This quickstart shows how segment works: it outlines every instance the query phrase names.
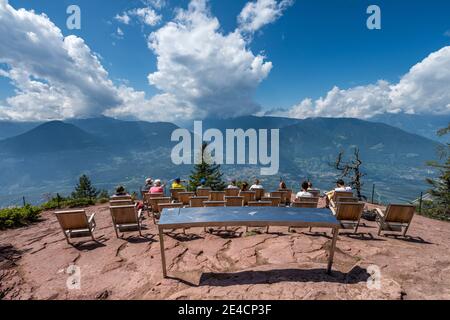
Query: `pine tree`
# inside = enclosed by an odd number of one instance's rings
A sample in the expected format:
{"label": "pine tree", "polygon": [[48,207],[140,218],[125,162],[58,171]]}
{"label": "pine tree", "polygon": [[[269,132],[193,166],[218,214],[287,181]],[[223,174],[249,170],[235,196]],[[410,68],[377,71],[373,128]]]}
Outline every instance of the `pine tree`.
{"label": "pine tree", "polygon": [[205,151],[208,145],[205,143],[203,143],[201,152],[202,158],[201,164],[195,165],[190,177],[189,182],[189,189],[194,191],[201,185],[200,181],[204,179],[206,180],[205,187],[209,187],[215,191],[221,191],[225,189],[225,184],[222,178],[223,176],[220,170],[220,165],[215,164],[211,164],[210,157]]}
{"label": "pine tree", "polygon": [[100,192],[94,187],[92,185],[90,179],[87,175],[83,175],[79,178],[79,182],[75,188],[75,190],[72,194],[72,198],[77,199],[96,199]]}
{"label": "pine tree", "polygon": [[[446,147],[439,149],[440,158],[443,159],[447,158],[445,163],[435,162],[429,162],[428,165],[440,171],[439,177],[436,179],[431,179],[429,178],[425,180],[432,186],[430,193],[433,197],[433,204],[435,205],[435,209],[439,212],[450,216],[450,143],[446,143]],[[450,123],[447,128],[440,130],[438,133],[439,136],[443,136],[450,133]]]}

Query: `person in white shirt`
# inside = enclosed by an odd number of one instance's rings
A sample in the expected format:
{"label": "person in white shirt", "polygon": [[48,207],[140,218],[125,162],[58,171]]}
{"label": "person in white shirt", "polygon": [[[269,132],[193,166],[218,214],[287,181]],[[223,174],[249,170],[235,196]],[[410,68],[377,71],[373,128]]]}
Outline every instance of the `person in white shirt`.
{"label": "person in white shirt", "polygon": [[261,185],[259,180],[257,179],[256,179],[254,184],[250,187],[250,191],[252,191],[258,189],[263,189],[265,188]]}
{"label": "person in white shirt", "polygon": [[236,180],[232,180],[230,185],[228,185],[227,189],[239,189],[238,185],[237,187],[237,182]]}
{"label": "person in white shirt", "polygon": [[326,192],[326,197],[327,207],[329,206],[330,202],[333,198],[335,194],[335,192],[351,192],[353,191],[351,187],[347,186],[346,186],[345,182],[341,179],[339,179],[336,183],[336,187],[334,190],[327,193]]}
{"label": "person in white shirt", "polygon": [[308,182],[303,182],[301,191],[297,193],[296,197],[297,199],[305,197],[313,198],[313,194],[309,192],[308,191],[309,186]]}

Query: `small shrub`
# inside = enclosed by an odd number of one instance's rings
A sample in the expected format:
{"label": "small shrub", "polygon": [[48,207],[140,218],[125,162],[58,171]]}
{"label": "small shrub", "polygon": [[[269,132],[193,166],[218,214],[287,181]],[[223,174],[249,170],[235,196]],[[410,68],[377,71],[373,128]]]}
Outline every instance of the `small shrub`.
{"label": "small shrub", "polygon": [[30,223],[37,221],[40,215],[41,208],[28,205],[24,206],[26,207],[20,208],[16,207],[14,208],[0,209],[0,229],[14,228],[24,226]]}

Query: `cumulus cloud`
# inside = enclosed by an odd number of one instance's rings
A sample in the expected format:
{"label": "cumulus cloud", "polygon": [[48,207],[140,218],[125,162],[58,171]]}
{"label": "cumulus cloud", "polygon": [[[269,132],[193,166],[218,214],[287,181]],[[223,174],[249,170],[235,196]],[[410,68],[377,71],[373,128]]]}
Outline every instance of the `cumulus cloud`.
{"label": "cumulus cloud", "polygon": [[255,0],[257,1],[247,3],[241,12],[238,17],[239,28],[245,32],[254,32],[260,29],[264,26],[268,24],[272,23],[282,16],[283,12],[294,3],[294,0]]}
{"label": "cumulus cloud", "polygon": [[80,37],[72,36],[64,37],[59,29],[43,14],[39,15],[24,9],[15,10],[6,0],[0,0],[0,33],[2,37],[0,44],[0,63],[8,67],[3,69],[2,75],[8,77],[16,88],[16,95],[6,99],[7,105],[0,109],[0,117],[6,118],[23,119],[33,118],[52,119],[64,118],[76,116],[88,116],[100,114],[105,108],[116,106],[122,102],[117,94],[113,84],[108,78],[108,74],[101,64],[97,56],[89,48]]}
{"label": "cumulus cloud", "polygon": [[298,118],[317,117],[353,117],[366,119],[378,114],[385,113],[431,114],[450,114],[450,46],[436,51],[414,66],[398,82],[393,84],[381,80],[374,84],[346,89],[335,87],[323,97],[315,101],[308,98],[288,110],[277,110],[269,114]]}
{"label": "cumulus cloud", "polygon": [[261,55],[255,55],[247,48],[248,44],[239,30],[226,34],[221,33],[219,20],[212,16],[205,0],[192,0],[187,10],[179,9],[175,19],[150,35],[149,40],[149,46],[154,52],[157,57],[157,64],[158,70],[148,76],[149,82],[162,91],[173,98],[173,103],[186,105],[194,112],[193,116],[201,118],[209,116],[228,117],[254,113],[260,110],[260,106],[253,102],[252,97],[259,83],[267,77],[272,67],[272,63],[265,61],[265,57]]}
{"label": "cumulus cloud", "polygon": [[149,7],[142,8],[137,8],[129,10],[115,16],[115,19],[120,22],[127,25],[131,23],[132,17],[136,17],[140,23],[153,27],[157,25],[162,21],[162,16],[158,14],[155,10]]}
{"label": "cumulus cloud", "polygon": [[[9,78],[16,89],[14,96],[6,99],[4,105],[0,105],[0,119],[29,120],[49,120],[104,115],[126,118],[136,118],[154,121],[173,121],[180,119],[204,118],[209,116],[228,117],[251,114],[261,109],[253,100],[253,95],[260,82],[264,80],[271,71],[272,65],[262,54],[255,54],[248,48],[249,42],[239,28],[227,34],[222,31],[218,19],[212,15],[205,0],[192,0],[187,9],[177,9],[175,18],[150,35],[147,44],[157,57],[157,71],[148,75],[149,83],[162,92],[148,99],[144,92],[137,91],[125,84],[115,85],[102,65],[99,56],[91,50],[82,38],[72,35],[65,37],[57,26],[45,15],[22,9],[15,9],[5,0],[0,0],[0,33],[2,37],[0,44],[0,76]],[[119,37],[123,32],[119,28],[116,32]],[[162,6],[165,2],[154,2]],[[122,15],[122,21],[129,21]]]}

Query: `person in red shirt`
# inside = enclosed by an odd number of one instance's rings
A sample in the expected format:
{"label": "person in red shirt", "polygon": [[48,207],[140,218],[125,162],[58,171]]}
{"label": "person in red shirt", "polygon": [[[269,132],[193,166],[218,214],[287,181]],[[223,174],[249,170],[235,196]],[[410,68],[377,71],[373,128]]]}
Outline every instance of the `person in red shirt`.
{"label": "person in red shirt", "polygon": [[152,188],[150,188],[150,192],[151,194],[160,193],[164,193],[164,187],[161,182],[162,181],[158,179],[154,181],[156,182]]}

